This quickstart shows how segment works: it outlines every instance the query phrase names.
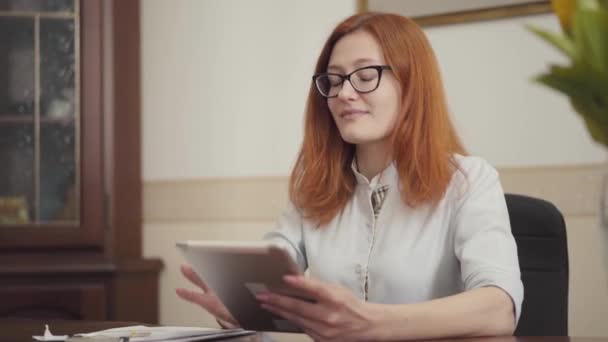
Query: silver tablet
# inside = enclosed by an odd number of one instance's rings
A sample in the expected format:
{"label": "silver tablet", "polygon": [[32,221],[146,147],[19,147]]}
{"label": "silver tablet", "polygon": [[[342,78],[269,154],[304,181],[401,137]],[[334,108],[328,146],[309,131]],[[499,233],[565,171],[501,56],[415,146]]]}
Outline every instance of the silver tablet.
{"label": "silver tablet", "polygon": [[305,299],[305,296],[287,288],[284,284],[282,277],[287,274],[300,274],[299,269],[289,254],[284,250],[271,242],[265,241],[254,242],[248,241],[190,241],[177,242],[177,247],[181,250],[188,262],[193,268],[217,294],[220,299],[239,323],[243,329],[265,331],[302,332],[296,325],[261,308],[255,297],[256,293],[263,290],[269,290]]}

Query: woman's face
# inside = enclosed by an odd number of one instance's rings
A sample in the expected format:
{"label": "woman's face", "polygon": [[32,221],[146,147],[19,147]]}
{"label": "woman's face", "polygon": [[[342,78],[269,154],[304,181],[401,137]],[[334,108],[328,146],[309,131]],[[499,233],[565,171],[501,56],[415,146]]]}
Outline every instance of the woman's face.
{"label": "woman's face", "polygon": [[[374,91],[367,93],[360,93],[355,90],[350,82],[346,81],[336,87],[340,88],[337,96],[327,99],[328,106],[343,139],[350,144],[362,145],[382,142],[389,137],[396,122],[400,107],[401,91],[399,83],[390,70],[383,70],[379,85]],[[346,75],[358,69],[369,66],[386,65],[382,51],[380,46],[373,36],[366,31],[360,30],[349,34],[340,39],[335,45],[329,60],[327,72]],[[365,74],[358,73],[351,76],[351,81],[355,82],[363,88],[368,84],[374,84],[377,71],[367,69]]]}

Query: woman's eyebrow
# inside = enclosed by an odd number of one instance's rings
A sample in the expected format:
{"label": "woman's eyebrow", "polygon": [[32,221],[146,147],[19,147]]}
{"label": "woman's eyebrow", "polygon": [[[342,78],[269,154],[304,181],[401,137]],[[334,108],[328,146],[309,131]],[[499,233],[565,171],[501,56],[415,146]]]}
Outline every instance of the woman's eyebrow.
{"label": "woman's eyebrow", "polygon": [[354,65],[358,66],[362,64],[371,63],[379,63],[379,61],[377,59],[373,58],[360,58],[355,61]]}
{"label": "woman's eyebrow", "polygon": [[337,65],[329,65],[327,69],[329,71],[335,71],[340,72],[344,70],[343,68]]}

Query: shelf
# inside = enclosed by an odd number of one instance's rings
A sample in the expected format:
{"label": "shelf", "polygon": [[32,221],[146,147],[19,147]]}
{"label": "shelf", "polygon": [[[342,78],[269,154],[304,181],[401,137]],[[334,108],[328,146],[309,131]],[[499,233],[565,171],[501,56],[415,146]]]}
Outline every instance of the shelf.
{"label": "shelf", "polygon": [[[34,123],[34,115],[0,115],[0,125],[15,124],[21,124]],[[51,123],[68,124],[74,122],[74,117],[70,116],[71,117],[40,117],[40,124]]]}

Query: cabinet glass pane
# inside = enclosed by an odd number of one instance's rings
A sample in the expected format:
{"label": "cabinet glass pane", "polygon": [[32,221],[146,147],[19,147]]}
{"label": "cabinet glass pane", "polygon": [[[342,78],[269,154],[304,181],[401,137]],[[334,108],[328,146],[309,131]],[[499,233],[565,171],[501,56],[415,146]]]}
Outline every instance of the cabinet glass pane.
{"label": "cabinet glass pane", "polygon": [[27,223],[35,217],[35,179],[34,148],[35,140],[33,124],[20,124],[16,123],[0,125],[0,170],[0,224],[6,224]]}
{"label": "cabinet glass pane", "polygon": [[0,0],[0,11],[23,11],[27,12],[32,11],[59,12],[74,12],[74,0]]}
{"label": "cabinet glass pane", "polygon": [[79,17],[74,13],[75,1],[55,0],[0,0],[0,224],[30,223],[41,224],[78,224],[80,208],[79,195],[79,123],[76,106],[79,102],[77,92],[78,67],[75,39]]}
{"label": "cabinet glass pane", "polygon": [[67,221],[74,222],[78,220],[78,194],[76,186],[75,129],[73,121],[68,123],[54,122],[42,122],[40,129],[40,220],[43,223],[50,221]]}
{"label": "cabinet glass pane", "polygon": [[22,18],[0,17],[0,119],[9,117],[34,114],[35,88],[34,28],[34,19],[28,18]]}
{"label": "cabinet glass pane", "polygon": [[74,19],[41,19],[40,28],[40,58],[41,62],[40,69],[41,92],[40,96],[41,116],[52,118],[63,118],[74,117],[75,95],[75,66],[74,41],[75,37],[74,32]]}

